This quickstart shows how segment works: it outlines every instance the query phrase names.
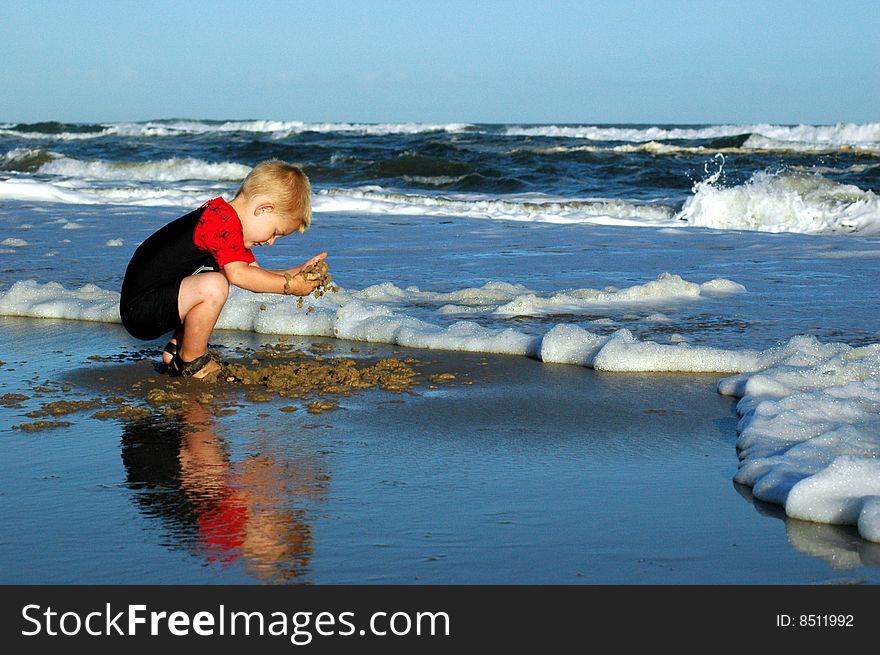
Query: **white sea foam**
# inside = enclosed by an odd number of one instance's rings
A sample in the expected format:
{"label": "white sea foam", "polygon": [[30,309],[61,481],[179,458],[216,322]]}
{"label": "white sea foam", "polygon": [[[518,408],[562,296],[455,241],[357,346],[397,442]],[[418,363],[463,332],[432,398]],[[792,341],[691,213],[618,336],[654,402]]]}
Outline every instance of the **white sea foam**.
{"label": "white sea foam", "polygon": [[718,187],[719,171],[694,185],[692,196],[687,199],[676,217],[694,226],[722,229],[753,230],[771,232],[880,234],[880,199],[871,191],[865,191],[855,186],[836,183],[821,176],[795,172],[770,173],[765,171],[756,172],[745,184],[732,187]]}
{"label": "white sea foam", "polygon": [[[662,273],[654,280],[624,288],[608,287],[601,290],[589,288],[578,288],[546,294],[540,294],[520,284],[515,285],[503,282],[490,282],[480,287],[459,289],[451,292],[424,291],[414,286],[403,289],[389,282],[378,284],[350,293],[352,298],[371,303],[394,304],[402,306],[437,306],[436,312],[441,315],[449,315],[538,316],[585,313],[613,306],[658,306],[670,303],[746,292],[745,287],[730,280],[716,279],[700,284],[689,282],[674,274]],[[651,321],[670,320],[663,315],[652,314]]]}
{"label": "white sea foam", "polygon": [[643,153],[655,155],[705,155],[717,153],[745,154],[759,152],[790,153],[808,153],[817,154],[850,151],[861,154],[880,155],[880,143],[849,143],[839,144],[822,141],[812,142],[803,142],[779,140],[759,135],[750,135],[741,146],[714,146],[704,145],[690,146],[652,141],[614,145],[560,145],[542,148],[530,147],[517,147],[512,151],[535,152],[545,154],[581,152],[608,153]]}
{"label": "white sea foam", "polygon": [[465,217],[568,224],[577,223],[632,225],[675,225],[672,208],[660,205],[637,204],[607,199],[572,199],[533,194],[512,195],[500,197],[481,194],[452,194],[444,196],[393,192],[376,185],[351,189],[324,189],[317,192],[314,199],[314,210],[320,212],[335,212],[406,215],[457,216]]}
{"label": "white sea foam", "polygon": [[22,247],[29,245],[27,241],[19,238],[14,238],[10,237],[12,238],[7,238],[0,242],[0,245],[8,246],[17,248]]}
{"label": "white sea foam", "polygon": [[748,140],[756,139],[751,145],[743,146],[759,149],[771,144],[788,144],[787,149],[812,148],[817,145],[827,148],[838,148],[842,146],[860,147],[870,149],[880,149],[880,122],[860,124],[840,123],[833,125],[797,125],[793,126],[762,124],[740,125],[715,125],[695,127],[662,127],[656,126],[634,127],[614,127],[590,125],[572,126],[567,125],[511,126],[506,129],[506,134],[514,136],[535,136],[579,138],[597,141],[609,141],[644,142],[668,140],[694,140],[723,138],[749,134]]}
{"label": "white sea foam", "polygon": [[812,521],[856,525],[863,538],[880,542],[880,513],[877,506],[880,493],[880,344],[856,348],[843,344],[823,344],[811,338],[799,337],[791,341],[775,360],[755,371],[719,381],[719,392],[742,397],[737,406],[740,415],[738,445],[741,461],[736,480],[751,487],[754,497],[784,506],[788,516]]}
{"label": "white sea foam", "polygon": [[341,307],[337,313],[333,336],[353,340],[391,343],[410,347],[534,356],[539,350],[540,337],[526,335],[511,329],[490,329],[471,322],[460,321],[447,327],[441,327],[404,315],[400,315],[387,307],[373,305],[356,300]]}
{"label": "white sea foam", "polygon": [[484,308],[492,312],[499,306],[521,295],[535,293],[523,285],[500,282],[490,282],[478,288],[467,288],[449,292],[441,292],[423,291],[414,286],[403,289],[389,282],[384,282],[353,293],[358,299],[371,302],[386,303],[416,304],[431,303],[438,304],[451,303],[474,308]]}
{"label": "white sea foam", "polygon": [[0,200],[14,200],[34,202],[55,202],[69,204],[94,204],[98,201],[85,194],[58,186],[53,184],[26,179],[0,179]]}
{"label": "white sea foam", "polygon": [[[488,328],[465,320],[441,327],[406,314],[406,304],[444,297],[479,303],[498,304],[499,297],[522,290],[514,284],[505,294],[502,285],[435,295],[415,289],[403,290],[388,283],[360,291],[329,294],[318,300],[309,299],[314,311],[296,310],[287,298],[270,294],[255,294],[234,288],[217,324],[218,328],[263,333],[337,337],[352,340],[389,343],[413,347],[511,354],[543,358],[547,361],[575,363],[605,370],[683,370],[741,371],[747,367],[734,354],[721,364],[719,357],[706,364],[706,350],[679,347],[663,356],[664,368],[658,368],[656,350],[660,345],[639,343],[625,329],[609,340],[583,330],[571,332],[562,343],[560,337],[568,327],[558,326],[543,337],[525,334],[509,328]],[[117,293],[90,285],[79,290],[68,290],[56,283],[42,284],[30,280],[17,282],[8,290],[0,293],[0,314],[7,315],[119,322]],[[599,344],[610,346],[594,357],[577,359],[571,354]],[[392,298],[404,305],[400,311],[387,302]],[[653,348],[654,363],[648,363],[647,348]],[[627,344],[623,351],[617,346]]]}
{"label": "white sea foam", "polygon": [[88,284],[78,289],[70,290],[55,282],[41,284],[32,279],[15,282],[8,290],[0,293],[0,315],[45,318],[60,318],[99,322],[116,323],[120,322],[118,305],[119,301],[119,293],[102,289],[93,284]]}
{"label": "white sea foam", "polygon": [[[654,141],[639,143],[629,143],[611,146],[589,145],[567,146],[555,146],[547,148],[521,148],[517,150],[529,150],[546,154],[578,152],[586,152],[605,153],[609,152],[622,153],[644,153],[658,155],[698,154],[696,155],[710,154],[720,149],[711,149],[701,146],[684,146],[668,144]],[[724,148],[723,150],[741,150],[737,148]]]}
{"label": "white sea foam", "polygon": [[803,142],[777,139],[761,135],[750,135],[741,147],[731,150],[740,152],[757,151],[809,153],[824,153],[846,151],[868,154],[875,154],[880,153],[880,143],[869,142],[865,143],[839,143],[823,140]]}
{"label": "white sea foam", "polygon": [[765,124],[753,126],[749,131],[757,135],[780,141],[800,143],[824,143],[837,146],[859,144],[880,144],[880,121],[862,124],[846,123],[838,123],[834,125],[800,125],[790,126]]}
{"label": "white sea foam", "polygon": [[64,157],[58,157],[44,164],[38,169],[38,173],[89,180],[121,180],[166,182],[170,181],[195,180],[240,181],[251,171],[250,167],[230,162],[210,163],[197,159],[170,159],[158,161],[132,162],[83,161]]}
{"label": "white sea foam", "polygon": [[720,125],[690,128],[679,127],[669,128],[652,126],[640,127],[615,127],[591,125],[542,125],[538,126],[509,126],[504,132],[511,136],[534,136],[580,138],[598,141],[617,141],[640,142],[670,139],[706,139],[742,135],[753,131],[752,126],[742,125]]}
{"label": "white sea foam", "polygon": [[756,351],[742,350],[733,351],[703,346],[692,346],[686,343],[670,345],[647,341],[639,341],[625,330],[621,330],[612,337],[596,354],[590,366],[597,370],[621,372],[739,372],[753,369],[759,361],[760,353]]}
{"label": "white sea foam", "polygon": [[188,189],[155,187],[103,188],[89,187],[84,183],[78,181],[40,182],[25,178],[13,178],[5,180],[0,179],[0,200],[13,200],[31,202],[44,202],[68,204],[99,205],[169,206],[182,207],[196,207],[219,194],[215,190],[194,191]]}
{"label": "white sea foam", "polygon": [[758,351],[746,350],[727,350],[679,343],[672,345],[638,340],[629,329],[620,329],[610,335],[598,335],[578,326],[562,324],[554,327],[543,336],[540,357],[542,361],[554,363],[575,364],[603,371],[622,372],[739,372],[751,370],[759,366],[765,354]]}
{"label": "white sea foam", "polygon": [[0,135],[13,136],[13,137],[36,140],[61,141],[71,141],[93,139],[107,134],[107,129],[91,132],[64,132],[58,133],[32,132],[13,129],[14,125],[0,129]]}
{"label": "white sea foam", "polygon": [[180,120],[176,121],[161,121],[108,123],[102,124],[100,130],[89,132],[64,132],[52,133],[17,130],[11,124],[0,129],[0,133],[21,138],[45,140],[81,140],[112,136],[141,137],[161,137],[194,134],[241,132],[264,133],[273,138],[285,138],[292,135],[307,132],[332,133],[336,132],[366,135],[418,134],[428,132],[459,132],[474,128],[470,123],[313,123],[300,121],[257,120],[220,122],[214,121]]}
{"label": "white sea foam", "polygon": [[290,135],[305,132],[313,132],[328,133],[339,132],[378,136],[398,134],[417,134],[429,132],[445,132],[450,133],[461,132],[473,128],[473,125],[466,123],[441,123],[437,124],[415,123],[383,123],[379,124],[363,123],[304,123],[294,122],[288,126],[277,130],[272,130],[275,137],[283,138]]}
{"label": "white sea foam", "polygon": [[496,314],[524,316],[582,312],[601,306],[640,303],[653,303],[745,292],[745,287],[729,280],[717,279],[701,284],[686,281],[679,276],[664,272],[657,279],[650,282],[621,289],[609,287],[602,290],[592,289],[575,289],[552,294],[543,297],[533,293],[520,294],[495,310]]}
{"label": "white sea foam", "polygon": [[[615,341],[629,344],[624,355],[616,345],[599,358],[586,360],[571,354],[608,340],[581,329],[567,334],[568,327],[552,330],[544,337],[525,334],[509,328],[489,328],[466,320],[447,325],[438,325],[409,315],[417,308],[436,307],[436,315],[442,324],[451,302],[457,310],[469,308],[499,316],[508,315],[506,311],[497,311],[520,298],[535,299],[539,296],[524,286],[499,282],[447,292],[420,291],[416,286],[402,289],[388,282],[360,290],[344,290],[308,301],[313,311],[296,310],[288,298],[271,294],[254,294],[234,287],[217,323],[218,328],[266,333],[325,336],[426,348],[502,353],[546,357],[547,361],[571,361],[608,370],[701,370],[734,371],[749,370],[749,365],[731,355],[722,364],[717,356],[710,364],[705,351],[678,346],[660,357],[667,369],[658,369],[656,347],[652,355],[655,361],[648,363],[648,355],[631,335],[624,340],[625,331],[619,331]],[[107,303],[118,302],[118,294],[89,285],[85,292],[68,290],[58,283],[42,284],[30,280],[17,282],[0,294],[0,313],[5,315],[119,321],[118,310],[109,311]],[[666,273],[642,285],[604,291],[574,290],[581,308],[637,303],[641,306],[661,305],[671,301],[692,300],[717,293],[718,288],[733,292],[744,291],[741,286],[727,280],[717,280],[701,285],[685,281],[678,276]],[[550,293],[548,299],[557,298],[560,294]],[[535,312],[545,312],[546,305]]]}
{"label": "white sea foam", "polygon": [[415,123],[314,123],[299,121],[254,120],[250,121],[229,121],[221,123],[196,121],[180,121],[156,123],[124,123],[108,125],[107,134],[118,134],[128,136],[166,136],[184,133],[241,132],[267,133],[276,138],[284,138],[291,135],[307,132],[332,133],[337,132],[367,135],[414,134],[426,132],[458,132],[471,128],[471,124],[461,123],[445,123],[437,124]]}

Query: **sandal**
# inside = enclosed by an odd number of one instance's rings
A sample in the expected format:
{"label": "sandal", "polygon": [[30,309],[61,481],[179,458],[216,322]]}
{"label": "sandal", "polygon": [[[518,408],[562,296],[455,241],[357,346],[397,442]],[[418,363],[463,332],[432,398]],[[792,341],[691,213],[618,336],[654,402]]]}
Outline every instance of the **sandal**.
{"label": "sandal", "polygon": [[[191,378],[212,361],[216,361],[215,357],[209,352],[191,361],[187,362],[183,361],[178,352],[173,357],[171,365],[169,367],[169,372],[172,377],[182,377]],[[215,373],[204,376],[206,378],[216,374],[217,379],[225,380],[228,383],[239,383],[243,381],[229,371],[226,366],[219,362],[220,367]]]}
{"label": "sandal", "polygon": [[181,359],[179,351],[173,354],[172,362],[169,367],[169,372],[172,377],[184,377],[188,378],[193,376],[200,371],[213,360],[211,354],[207,352],[194,360],[187,362]]}

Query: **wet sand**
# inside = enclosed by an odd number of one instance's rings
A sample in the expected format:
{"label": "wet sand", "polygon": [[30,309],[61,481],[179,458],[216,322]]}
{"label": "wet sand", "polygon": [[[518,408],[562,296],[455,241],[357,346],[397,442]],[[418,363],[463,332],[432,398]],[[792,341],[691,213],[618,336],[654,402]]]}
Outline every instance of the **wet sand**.
{"label": "wet sand", "polygon": [[736,466],[734,402],[715,393],[715,376],[601,374],[577,367],[544,364],[524,358],[407,349],[375,344],[217,332],[212,342],[242,383],[171,379],[156,370],[160,345],[134,342],[117,326],[67,321],[0,319],[0,425],[4,487],[0,502],[7,529],[0,546],[3,583],[378,583],[727,584],[880,582],[880,546],[859,540],[852,529],[790,521],[775,507],[753,502],[748,492],[731,482]]}

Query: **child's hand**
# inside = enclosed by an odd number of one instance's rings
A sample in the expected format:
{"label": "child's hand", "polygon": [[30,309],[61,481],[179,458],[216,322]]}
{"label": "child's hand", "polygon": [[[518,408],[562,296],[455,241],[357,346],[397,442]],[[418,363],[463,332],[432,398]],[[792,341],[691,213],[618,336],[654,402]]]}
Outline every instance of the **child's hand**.
{"label": "child's hand", "polygon": [[[323,252],[308,260],[303,264],[286,270],[286,272],[293,276],[302,276],[302,274],[312,271],[316,265],[323,261],[327,256],[327,252]],[[326,263],[322,265],[326,268]]]}
{"label": "child's hand", "polygon": [[322,284],[322,277],[315,273],[306,271],[302,271],[292,278],[296,283],[296,295],[309,295]]}
{"label": "child's hand", "polygon": [[320,281],[324,279],[328,271],[328,264],[323,260],[319,260],[311,265],[302,267],[299,274],[307,281]]}
{"label": "child's hand", "polygon": [[324,260],[328,254],[327,252],[323,252],[313,257],[302,265],[300,268],[302,270],[306,270],[312,267],[319,262]]}
{"label": "child's hand", "polygon": [[317,299],[327,290],[338,290],[330,284],[332,280],[329,274],[328,266],[325,260],[326,253],[322,253],[311,259],[298,269],[291,269],[297,271],[293,277],[297,282],[297,295],[309,295],[313,293]]}

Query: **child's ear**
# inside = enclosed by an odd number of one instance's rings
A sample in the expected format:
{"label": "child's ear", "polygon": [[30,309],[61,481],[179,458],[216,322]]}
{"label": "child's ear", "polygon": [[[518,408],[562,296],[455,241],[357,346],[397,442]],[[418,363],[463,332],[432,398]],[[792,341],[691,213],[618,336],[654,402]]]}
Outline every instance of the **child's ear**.
{"label": "child's ear", "polygon": [[265,214],[274,212],[274,204],[270,202],[263,202],[256,206],[254,210],[254,215],[259,216]]}

